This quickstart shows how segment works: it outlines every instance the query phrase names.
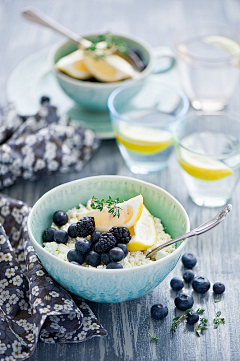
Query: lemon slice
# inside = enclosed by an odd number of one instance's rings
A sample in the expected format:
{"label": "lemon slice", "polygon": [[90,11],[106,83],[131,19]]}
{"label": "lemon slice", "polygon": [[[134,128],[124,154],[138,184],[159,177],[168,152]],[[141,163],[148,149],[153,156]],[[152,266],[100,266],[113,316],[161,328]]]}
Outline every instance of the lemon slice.
{"label": "lemon slice", "polygon": [[130,228],[131,239],[129,243],[127,244],[129,252],[130,251],[142,251],[150,247],[156,242],[157,234],[157,233],[154,220],[152,216],[145,206],[143,206],[143,208],[141,216],[138,222],[136,223],[134,227]]}
{"label": "lemon slice", "polygon": [[211,159],[203,155],[195,154],[189,152],[189,151],[182,149],[178,158],[180,164],[183,169],[190,175],[200,180],[209,181],[215,181],[223,178],[233,174],[233,170],[220,161],[215,159]]}
{"label": "lemon slice", "polygon": [[89,55],[85,55],[84,60],[85,65],[94,77],[98,80],[102,82],[116,82],[125,79],[133,77],[135,75],[135,71],[133,67],[126,60],[115,54],[110,55],[106,55],[102,58],[96,56],[96,57]]}
{"label": "lemon slice", "polygon": [[[202,39],[207,43],[213,44],[215,46],[221,49],[225,50],[232,55],[237,54],[235,55],[240,54],[240,44],[234,40],[231,39],[223,36],[211,35],[213,36],[207,36]],[[240,66],[240,61],[239,59],[238,66]]]}
{"label": "lemon slice", "polygon": [[118,129],[116,132],[116,139],[120,144],[124,145],[127,149],[131,151],[139,154],[148,155],[155,154],[164,150],[169,147],[172,143],[172,135],[170,131],[156,129],[127,124],[127,123],[120,121],[119,124]]}
{"label": "lemon slice", "polygon": [[120,217],[116,216],[115,217],[107,211],[110,210],[105,206],[102,211],[95,209],[79,213],[77,216],[79,220],[87,216],[94,217],[96,229],[97,231],[106,232],[114,226],[121,227],[125,227],[129,228],[134,226],[139,219],[142,213],[143,207],[143,199],[142,195],[138,195],[138,196],[131,198],[127,201],[116,204],[120,208],[119,211]]}
{"label": "lemon slice", "polygon": [[88,70],[83,60],[84,56],[84,54],[82,50],[76,50],[70,54],[60,59],[55,65],[55,66],[59,71],[63,72],[72,77],[80,80],[84,80],[88,79],[92,77],[91,73]]}

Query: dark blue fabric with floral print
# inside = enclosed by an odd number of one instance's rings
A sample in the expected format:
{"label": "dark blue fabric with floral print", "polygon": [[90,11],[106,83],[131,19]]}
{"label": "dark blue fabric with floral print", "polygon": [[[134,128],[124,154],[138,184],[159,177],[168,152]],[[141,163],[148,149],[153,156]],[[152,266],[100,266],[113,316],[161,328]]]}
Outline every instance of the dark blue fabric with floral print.
{"label": "dark blue fabric with floral print", "polygon": [[49,276],[41,264],[33,248],[29,238],[26,226],[30,208],[24,203],[0,194],[0,360],[10,361],[28,358],[33,352],[39,339],[47,343],[68,342],[80,342],[95,336],[103,336],[108,333],[100,324],[87,304],[79,297],[71,295]]}

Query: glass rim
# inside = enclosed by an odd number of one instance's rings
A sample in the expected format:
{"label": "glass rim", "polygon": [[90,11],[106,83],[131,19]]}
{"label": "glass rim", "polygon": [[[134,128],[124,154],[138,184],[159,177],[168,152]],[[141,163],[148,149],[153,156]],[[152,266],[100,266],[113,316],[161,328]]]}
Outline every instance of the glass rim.
{"label": "glass rim", "polygon": [[[111,93],[108,99],[108,108],[110,112],[111,113],[120,120],[124,121],[128,123],[134,124],[138,123],[137,120],[127,118],[120,114],[116,109],[114,105],[114,101],[117,96],[118,95],[122,92],[130,88],[137,87],[141,84],[143,84],[150,85],[151,83],[159,86],[159,85],[163,87],[164,88],[172,90],[179,94],[181,98],[183,101],[183,106],[181,110],[177,116],[175,116],[173,122],[174,122],[186,115],[187,112],[189,108],[190,104],[189,100],[187,96],[181,89],[167,85],[166,84],[154,81],[150,81],[142,80],[130,85],[123,86],[118,88]],[[151,121],[150,123],[147,124],[151,124]]]}
{"label": "glass rim", "polygon": [[194,112],[190,112],[185,116],[177,120],[175,124],[173,126],[172,132],[174,143],[185,150],[193,154],[207,158],[211,158],[220,159],[218,158],[224,159],[228,158],[232,156],[240,153],[240,145],[238,150],[234,150],[227,154],[203,154],[192,150],[183,145],[182,144],[176,133],[177,133],[177,129],[178,127],[183,121],[193,117],[196,116],[213,115],[224,116],[224,115],[240,122],[240,117],[232,113],[228,112],[209,112],[198,111]]}
{"label": "glass rim", "polygon": [[[195,60],[212,63],[214,62],[217,63],[223,63],[228,61],[233,58],[239,56],[240,58],[240,33],[238,30],[231,26],[226,24],[212,23],[198,23],[198,24],[190,26],[188,26],[179,31],[176,35],[174,41],[174,46],[177,52],[178,53],[184,56],[186,56],[194,60]],[[203,24],[206,27],[216,27],[228,29],[230,30],[238,36],[239,40],[239,50],[231,54],[225,56],[220,59],[218,58],[208,58],[201,56],[192,55],[192,54],[188,52],[184,52],[178,49],[178,45],[181,44],[180,39],[185,33],[194,29],[200,28]],[[228,39],[238,42],[237,41],[230,38]]]}

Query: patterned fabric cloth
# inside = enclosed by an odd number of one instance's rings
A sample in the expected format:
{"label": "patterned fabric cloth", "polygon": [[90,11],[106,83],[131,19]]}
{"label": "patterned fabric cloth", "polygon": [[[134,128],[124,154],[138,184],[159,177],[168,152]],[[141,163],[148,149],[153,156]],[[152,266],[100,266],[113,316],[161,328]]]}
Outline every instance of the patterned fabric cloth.
{"label": "patterned fabric cloth", "polygon": [[103,336],[108,333],[100,324],[87,304],[81,298],[71,295],[50,277],[42,266],[31,244],[26,228],[27,218],[30,208],[24,203],[0,194],[0,361],[11,361],[28,358],[33,352],[39,339],[47,343],[70,342],[80,342],[95,336]]}
{"label": "patterned fabric cloth", "polygon": [[14,109],[11,105],[5,109],[0,109],[0,189],[6,187],[23,180],[34,180],[44,175],[60,173],[67,173],[81,170],[85,162],[90,159],[93,152],[99,145],[99,141],[91,130],[82,128],[75,122],[70,120],[66,115],[59,115],[56,108],[50,105],[48,98],[44,97],[40,111],[35,116],[25,117],[19,117]]}

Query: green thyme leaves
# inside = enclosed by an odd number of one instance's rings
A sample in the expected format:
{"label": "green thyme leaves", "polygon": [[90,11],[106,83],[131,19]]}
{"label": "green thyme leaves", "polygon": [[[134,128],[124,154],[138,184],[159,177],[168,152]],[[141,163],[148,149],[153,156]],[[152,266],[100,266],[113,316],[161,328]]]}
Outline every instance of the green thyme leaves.
{"label": "green thyme leaves", "polygon": [[108,209],[108,213],[112,214],[113,217],[120,217],[120,209],[122,209],[118,206],[117,205],[119,202],[119,198],[118,198],[115,200],[113,200],[109,195],[109,199],[106,201],[103,199],[99,199],[94,196],[93,196],[91,200],[91,208],[93,209],[97,209],[101,211],[103,211],[104,206],[105,207]]}

